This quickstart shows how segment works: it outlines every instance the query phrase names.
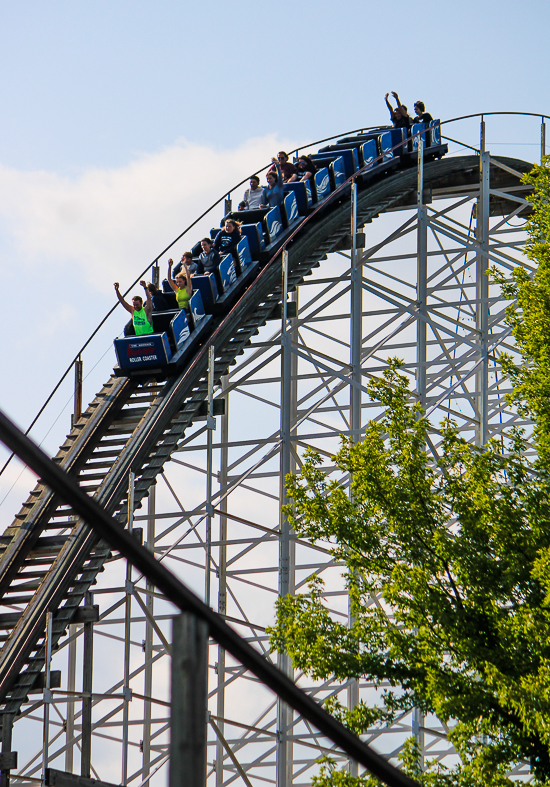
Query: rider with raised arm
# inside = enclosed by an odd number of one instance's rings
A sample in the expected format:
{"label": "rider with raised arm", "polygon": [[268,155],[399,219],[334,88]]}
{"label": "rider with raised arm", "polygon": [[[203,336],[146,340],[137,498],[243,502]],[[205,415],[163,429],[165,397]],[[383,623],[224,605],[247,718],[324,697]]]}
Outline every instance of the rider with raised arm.
{"label": "rider with raised arm", "polygon": [[172,271],[173,261],[170,257],[168,261],[168,272],[167,279],[170,286],[175,293],[179,309],[189,310],[189,305],[192,295],[191,275],[187,264],[184,257],[182,260],[183,270],[177,273],[174,280],[172,277]]}
{"label": "rider with raised arm", "polygon": [[393,125],[397,128],[405,128],[409,130],[412,122],[406,106],[401,104],[398,94],[394,91],[392,91],[392,95],[395,99],[397,105],[395,109],[393,108],[388,99],[390,93],[386,93],[385,98],[386,104],[388,108]]}
{"label": "rider with raised arm", "polygon": [[144,306],[142,296],[133,296],[131,305],[124,299],[119,290],[119,283],[115,281],[114,286],[117,297],[119,301],[128,312],[132,315],[132,319],[125,327],[124,332],[126,336],[131,335],[133,327],[133,335],[145,335],[154,333],[152,321],[152,304],[151,295],[144,280],[139,283],[144,288],[146,295],[146,300]]}

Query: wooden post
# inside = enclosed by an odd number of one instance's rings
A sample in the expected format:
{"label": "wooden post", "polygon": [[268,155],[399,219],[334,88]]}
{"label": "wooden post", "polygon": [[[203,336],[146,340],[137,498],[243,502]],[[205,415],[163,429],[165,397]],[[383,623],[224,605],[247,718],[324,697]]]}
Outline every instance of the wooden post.
{"label": "wooden post", "polygon": [[190,613],[182,613],[173,619],[171,694],[171,726],[169,787],[206,787],[207,733],[207,668],[208,646],[208,625]]}
{"label": "wooden post", "polygon": [[15,754],[11,752],[14,715],[13,713],[4,713],[2,716],[2,753],[0,756],[0,783],[1,787],[9,787],[10,777],[10,769],[17,768],[17,763],[10,762],[10,758]]}

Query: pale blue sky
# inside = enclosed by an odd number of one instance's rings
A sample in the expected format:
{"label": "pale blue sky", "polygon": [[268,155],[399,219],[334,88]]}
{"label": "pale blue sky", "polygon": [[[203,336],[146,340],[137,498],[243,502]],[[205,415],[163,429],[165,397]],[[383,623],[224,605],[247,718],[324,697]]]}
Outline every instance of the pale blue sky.
{"label": "pale blue sky", "polygon": [[395,88],[409,107],[421,97],[434,116],[449,117],[480,111],[503,110],[543,111],[549,77],[547,38],[550,25],[549,4],[543,0],[528,0],[521,4],[507,0],[419,2],[400,0],[381,2],[303,0],[268,3],[251,0],[185,2],[173,0],[2,0],[0,7],[0,103],[3,120],[0,135],[0,162],[12,167],[72,173],[84,167],[116,166],[128,162],[136,154],[156,151],[182,137],[192,142],[225,147],[271,132],[306,141],[386,119],[383,94]]}
{"label": "pale blue sky", "polygon": [[[550,19],[549,4],[543,0],[459,2],[284,0],[274,4],[250,0],[184,2],[171,0],[0,0],[0,255],[5,296],[3,360],[6,377],[16,370],[16,382],[0,389],[0,407],[26,427],[75,353],[114,301],[112,281],[128,284],[193,218],[232,185],[268,161],[276,151],[364,126],[388,122],[384,93],[396,89],[410,110],[415,100],[423,100],[434,117],[446,118],[483,111],[510,110],[550,114],[547,42]],[[488,130],[495,151],[537,158],[538,121],[508,120]],[[126,320],[118,314],[84,371],[98,364],[85,386],[84,397],[88,402],[109,374],[113,361],[111,339]],[[45,421],[39,439],[60,416],[45,445],[53,452],[68,427],[68,414],[60,408],[71,397],[68,391]],[[477,125],[465,124],[455,131],[463,141],[476,143]],[[181,242],[188,248],[203,231]],[[6,491],[6,479],[0,479],[0,500]]]}

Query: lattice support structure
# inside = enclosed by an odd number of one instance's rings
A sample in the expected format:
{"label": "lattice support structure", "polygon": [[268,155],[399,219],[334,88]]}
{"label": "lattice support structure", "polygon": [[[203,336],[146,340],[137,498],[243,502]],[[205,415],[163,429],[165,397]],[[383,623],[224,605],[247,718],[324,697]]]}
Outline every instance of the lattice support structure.
{"label": "lattice support structure", "polygon": [[[329,254],[287,299],[296,305],[296,317],[283,305],[283,320],[268,322],[211,396],[225,399],[225,414],[198,422],[179,445],[150,493],[147,506],[133,514],[133,528],[143,528],[146,545],[200,594],[209,593],[213,605],[270,659],[266,627],[272,623],[277,594],[304,592],[313,573],[325,580],[327,604],[337,618],[349,622],[349,608],[341,573],[325,546],[309,544],[292,533],[280,506],[286,501],[281,476],[300,467],[305,448],[313,447],[323,456],[326,473],[338,477],[332,459],[343,434],[359,440],[368,420],[379,417],[379,407],[368,399],[365,385],[384,371],[391,356],[403,359],[414,397],[423,402],[432,424],[431,451],[439,451],[439,422],[450,416],[468,439],[480,445],[520,420],[503,399],[510,386],[500,370],[500,353],[515,352],[504,319],[505,302],[486,274],[491,265],[505,271],[526,261],[522,256],[526,202],[522,187],[491,194],[490,168],[504,166],[482,150],[479,184],[434,189],[427,201],[419,166],[417,204],[387,213],[374,223],[359,227],[354,189],[350,201],[351,250]],[[174,611],[143,578],[134,576],[115,555],[89,599],[100,606],[99,622],[72,625],[51,666],[70,676],[61,689],[53,689],[49,705],[48,756],[51,766],[86,770],[86,753],[91,745],[91,777],[136,786],[165,783],[168,759],[170,619]],[[208,785],[273,784],[282,787],[309,785],[317,757],[331,749],[329,742],[280,703],[216,645],[210,647]],[[374,730],[365,738],[394,759],[408,736],[415,733],[427,758],[449,756],[445,727],[436,719],[414,712],[403,716],[390,729]],[[14,729],[14,746],[19,752],[19,775],[11,777],[14,784],[36,784],[41,779],[44,702],[31,697]],[[376,689],[365,681],[313,683],[302,675],[293,676],[319,700],[335,694],[348,706],[375,695]],[[356,233],[366,231],[366,248],[357,248]],[[91,706],[91,737],[87,734],[86,708]],[[493,215],[496,203],[508,206],[504,215]],[[287,657],[280,657],[279,666],[292,673]],[[93,626],[93,673],[88,660]]]}

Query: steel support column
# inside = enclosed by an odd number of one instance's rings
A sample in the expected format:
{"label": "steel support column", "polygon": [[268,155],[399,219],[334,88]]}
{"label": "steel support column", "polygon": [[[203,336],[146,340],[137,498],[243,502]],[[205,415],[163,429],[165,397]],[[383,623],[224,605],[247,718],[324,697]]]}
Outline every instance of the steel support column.
{"label": "steel support column", "polygon": [[[125,597],[125,619],[124,658],[123,709],[122,750],[122,782],[123,787],[128,783],[128,756],[129,734],[129,703],[131,699],[130,678],[131,620],[131,610],[133,589],[132,582],[132,564],[127,563],[126,572]],[[128,503],[127,526],[129,532],[133,531],[134,505],[134,496],[135,474],[131,470],[129,474],[128,491]]]}
{"label": "steel support column", "polygon": [[[67,702],[66,719],[66,734],[67,746],[65,756],[65,770],[69,773],[73,773],[74,761],[75,714],[75,704],[76,700],[69,698]],[[75,693],[76,689],[77,635],[77,627],[74,623],[69,626],[69,634],[71,641],[68,647],[67,670],[67,688],[69,693]]]}
{"label": "steel support column", "polygon": [[[143,644],[145,664],[144,673],[144,694],[146,698],[151,697],[153,693],[153,667],[152,663],[153,653],[153,627],[151,621],[154,616],[154,585],[147,579],[145,604],[150,617],[146,616],[145,621],[145,639]],[[144,706],[143,740],[142,744],[143,754],[142,762],[143,772],[142,776],[144,780],[150,775],[151,751],[151,702],[145,699]],[[155,543],[155,520],[156,498],[156,483],[149,488],[146,545],[150,551],[154,553]]]}
{"label": "steel support column", "polygon": [[363,291],[361,258],[357,249],[357,185],[354,181],[351,188],[351,236],[352,240],[351,257],[351,327],[350,346],[351,379],[357,385],[352,385],[350,389],[350,422],[352,438],[355,442],[359,441],[361,434],[361,411],[362,393],[360,387],[362,381],[361,374],[362,324]]}
{"label": "steel support column", "polygon": [[[359,442],[361,438],[362,416],[362,392],[360,387],[362,382],[361,370],[363,289],[361,255],[357,251],[357,185],[354,180],[351,189],[351,262],[350,272],[351,276],[350,333],[350,359],[352,384],[350,388],[350,425],[351,439],[355,442]],[[351,680],[348,685],[347,696],[347,705],[349,710],[353,709],[359,702],[359,681]],[[358,776],[358,767],[356,761],[349,761],[349,771],[352,776]],[[354,620],[351,608],[348,602],[348,615],[350,628],[353,624]]]}
{"label": "steel support column", "polygon": [[207,410],[207,461],[206,492],[206,539],[205,548],[206,552],[205,559],[205,601],[209,606],[211,603],[211,581],[212,559],[212,530],[213,508],[212,503],[213,481],[213,439],[216,426],[213,410],[215,347],[211,344],[208,355],[208,387]]}
{"label": "steel support column", "polygon": [[[219,519],[218,594],[218,613],[225,617],[227,609],[227,519],[224,515],[227,511],[228,462],[229,422],[229,397],[225,396],[225,411],[221,418],[221,437],[219,483],[221,498],[219,505],[220,514]],[[218,646],[218,650],[216,670],[217,675],[216,710],[218,719],[217,726],[223,736],[224,732],[225,702],[225,650]],[[216,742],[216,787],[221,787],[223,780],[224,746],[222,741],[219,737]],[[221,381],[222,392],[228,388],[228,377],[223,377]]]}
{"label": "steel support column", "polygon": [[[92,737],[92,691],[93,669],[93,622],[88,622],[83,625],[84,632],[83,649],[83,670],[82,689],[83,693],[82,710],[82,729],[81,752],[81,777],[90,778],[91,772]],[[93,594],[89,592],[86,595],[86,606],[93,606]]]}
{"label": "steel support column", "polygon": [[[72,774],[74,765],[75,700],[68,700],[66,715],[66,734],[67,746],[65,758],[65,770]],[[77,626],[73,624],[69,628],[69,635],[71,639],[68,648],[67,673],[67,687],[69,692],[75,692],[76,688],[77,639]],[[83,363],[80,357],[75,362],[75,369],[72,425],[81,418],[82,408]]]}
{"label": "steel support column", "polygon": [[426,408],[427,347],[427,322],[428,318],[427,301],[427,228],[428,223],[427,208],[424,202],[423,192],[424,188],[424,159],[423,155],[424,143],[423,137],[420,135],[418,143],[417,176],[417,376],[416,385],[421,407]]}
{"label": "steel support column", "polygon": [[[428,319],[427,298],[428,291],[427,286],[428,281],[427,258],[427,235],[428,221],[427,208],[424,201],[424,139],[421,134],[418,140],[417,161],[417,361],[416,388],[420,403],[425,411],[427,403],[427,323]],[[424,720],[423,715],[419,708],[414,707],[412,713],[412,733],[420,749],[421,760],[420,765],[423,769],[424,751],[424,737],[422,731]]]}
{"label": "steel support column", "polygon": [[46,783],[46,772],[49,766],[50,708],[52,698],[51,691],[51,669],[52,647],[53,617],[53,612],[48,611],[46,617],[45,654],[45,677],[44,700],[43,710],[44,714],[43,731],[42,782],[44,786]]}
{"label": "steel support column", "polygon": [[[292,566],[292,552],[290,524],[283,510],[288,501],[286,493],[285,478],[291,471],[292,362],[291,332],[288,325],[288,252],[283,252],[282,273],[281,373],[280,482],[280,513],[279,560],[279,594],[281,598],[294,592],[294,582]],[[292,783],[292,745],[290,739],[290,733],[292,722],[292,710],[283,702],[278,699],[277,724],[277,787],[289,787]],[[287,653],[278,655],[278,666],[289,675],[293,674],[289,657]]]}
{"label": "steel support column", "polygon": [[477,202],[476,236],[477,242],[476,265],[476,326],[478,333],[480,363],[477,368],[476,379],[476,391],[478,424],[476,431],[476,443],[481,446],[486,444],[488,439],[488,359],[489,279],[487,272],[489,268],[489,217],[490,183],[490,153],[483,151],[480,155],[480,179],[479,196]]}

